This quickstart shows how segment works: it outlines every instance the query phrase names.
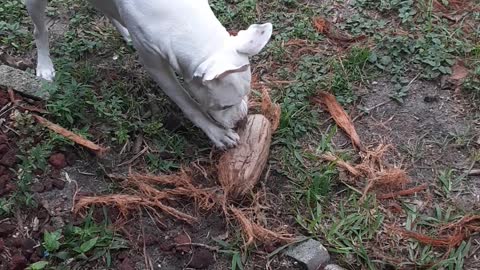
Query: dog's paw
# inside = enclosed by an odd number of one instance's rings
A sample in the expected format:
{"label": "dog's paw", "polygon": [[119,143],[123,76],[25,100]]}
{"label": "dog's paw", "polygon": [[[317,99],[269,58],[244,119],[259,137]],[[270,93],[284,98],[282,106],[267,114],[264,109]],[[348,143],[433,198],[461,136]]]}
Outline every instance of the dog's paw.
{"label": "dog's paw", "polygon": [[46,63],[44,64],[39,64],[37,67],[36,75],[40,78],[49,81],[53,81],[53,80],[55,77],[55,70],[52,63]]}
{"label": "dog's paw", "polygon": [[232,129],[225,129],[217,127],[217,128],[210,130],[208,134],[207,134],[212,141],[218,149],[222,150],[226,150],[226,149],[235,147],[239,144],[240,139],[239,135]]}

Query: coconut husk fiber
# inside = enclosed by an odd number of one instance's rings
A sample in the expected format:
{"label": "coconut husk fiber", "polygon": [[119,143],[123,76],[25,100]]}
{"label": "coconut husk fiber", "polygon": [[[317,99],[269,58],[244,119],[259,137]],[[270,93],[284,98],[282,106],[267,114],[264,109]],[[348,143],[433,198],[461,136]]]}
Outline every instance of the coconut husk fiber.
{"label": "coconut husk fiber", "polygon": [[[176,174],[166,175],[154,175],[131,173],[124,177],[113,177],[121,180],[125,189],[123,194],[79,198],[75,205],[74,213],[93,205],[106,205],[118,207],[123,215],[145,208],[192,224],[199,220],[190,213],[185,213],[171,206],[183,200],[192,201],[196,207],[208,212],[222,209],[226,219],[234,220],[242,232],[246,240],[245,247],[257,242],[268,244],[275,242],[288,242],[296,240],[294,236],[282,230],[272,230],[265,227],[248,210],[254,203],[255,194],[254,187],[258,183],[267,163],[272,139],[272,134],[278,126],[280,117],[280,107],[272,102],[266,88],[262,88],[262,100],[256,103],[260,112],[259,114],[250,114],[247,118],[245,124],[237,130],[240,137],[240,142],[238,146],[223,153],[218,160],[214,161],[214,165],[204,170],[205,177],[217,176],[219,186],[207,187],[198,186],[195,182],[192,173],[195,167],[183,170]],[[238,199],[242,199],[241,205],[238,204]],[[163,218],[158,214],[159,219]]]}

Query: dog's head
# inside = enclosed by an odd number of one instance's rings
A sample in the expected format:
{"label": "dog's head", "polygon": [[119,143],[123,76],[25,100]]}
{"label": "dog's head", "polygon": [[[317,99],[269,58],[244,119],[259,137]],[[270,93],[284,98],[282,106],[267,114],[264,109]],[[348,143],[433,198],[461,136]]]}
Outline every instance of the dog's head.
{"label": "dog's head", "polygon": [[225,128],[234,128],[238,121],[242,120],[247,116],[248,106],[248,95],[250,91],[251,73],[249,57],[257,54],[263,49],[270,39],[272,32],[272,26],[269,22],[265,24],[256,24],[252,25],[246,30],[242,30],[235,36],[231,36],[225,43],[222,49],[209,57],[200,64],[194,72],[192,80],[188,82],[193,96],[200,104],[203,110],[213,118],[217,122]]}

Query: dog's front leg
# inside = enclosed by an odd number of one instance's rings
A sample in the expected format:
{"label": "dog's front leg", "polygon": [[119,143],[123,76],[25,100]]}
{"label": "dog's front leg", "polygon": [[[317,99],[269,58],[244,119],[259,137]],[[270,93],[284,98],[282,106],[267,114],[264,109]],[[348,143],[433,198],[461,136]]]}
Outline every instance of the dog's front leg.
{"label": "dog's front leg", "polygon": [[199,106],[188,94],[178,81],[173,70],[168,63],[156,57],[141,56],[140,58],[145,68],[159,85],[168,97],[176,103],[180,108],[188,119],[203,131],[218,148],[223,149],[236,146],[240,139],[237,133],[231,129],[226,129],[217,125],[200,110]]}
{"label": "dog's front leg", "polygon": [[37,68],[36,72],[37,76],[46,80],[52,81],[55,75],[55,70],[51,58],[50,59],[49,46],[48,33],[45,20],[45,11],[48,1],[46,0],[26,0],[26,4],[27,10],[34,24],[34,33],[35,41],[37,49]]}

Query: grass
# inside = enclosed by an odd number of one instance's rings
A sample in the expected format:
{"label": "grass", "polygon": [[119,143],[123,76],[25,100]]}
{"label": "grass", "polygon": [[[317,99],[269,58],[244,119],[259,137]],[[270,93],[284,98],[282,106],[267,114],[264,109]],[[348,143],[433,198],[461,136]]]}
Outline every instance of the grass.
{"label": "grass", "polygon": [[[267,70],[265,77],[271,82],[273,100],[281,104],[282,113],[280,126],[273,139],[270,164],[277,173],[289,179],[293,187],[289,194],[292,201],[290,212],[296,216],[297,224],[290,224],[306,234],[324,242],[342,265],[354,269],[377,269],[396,266],[390,259],[379,257],[377,248],[390,257],[401,260],[397,266],[439,269],[462,269],[473,242],[466,241],[449,252],[411,240],[400,239],[387,235],[385,224],[395,223],[411,231],[434,233],[435,229],[466,214],[455,207],[445,207],[464,187],[458,184],[463,178],[452,169],[444,169],[432,180],[436,185],[433,210],[429,214],[411,199],[399,200],[403,215],[396,217],[373,195],[361,202],[357,187],[347,185],[334,164],[320,161],[317,156],[326,152],[336,152],[347,160],[355,158],[351,149],[341,149],[335,141],[340,132],[310,100],[320,90],[329,90],[348,111],[361,107],[363,89],[368,89],[372,81],[380,78],[390,83],[393,89],[389,97],[401,105],[409,96],[412,79],[436,81],[452,73],[451,67],[457,59],[464,59],[472,72],[463,86],[464,92],[478,98],[480,94],[480,50],[478,43],[479,33],[468,30],[467,19],[480,24],[479,11],[468,14],[456,25],[434,10],[432,1],[362,0],[344,8],[347,15],[335,25],[352,35],[367,35],[367,40],[354,45],[338,46],[316,31],[312,23],[313,17],[330,15],[331,6],[289,0],[259,1],[250,0],[228,1],[213,0],[210,6],[228,29],[245,29],[251,23],[267,21],[274,22],[275,34],[266,49],[252,61]],[[46,107],[52,121],[120,151],[131,147],[141,133],[149,148],[143,158],[144,164],[151,173],[175,171],[192,160],[208,156],[210,149],[204,135],[183,118],[174,105],[161,94],[157,94],[157,87],[135,62],[135,51],[120,38],[111,26],[100,23],[102,18],[90,8],[71,1],[57,0],[48,12],[54,16],[67,7],[73,7],[70,23],[64,35],[53,43],[52,52],[57,70],[56,83],[48,90],[53,94]],[[66,253],[48,262],[63,264],[68,258],[84,262],[99,254],[107,265],[111,244],[116,238],[102,225],[95,225],[87,220],[84,227],[48,234],[41,245],[51,254],[63,249]],[[23,116],[18,129],[33,137],[38,135],[47,138],[45,143],[36,145],[24,140],[22,148],[19,179],[20,189],[12,198],[0,199],[0,210],[9,215],[18,201],[27,206],[35,203],[29,191],[33,170],[46,168],[46,159],[53,149],[64,146],[67,142],[44,131],[34,130],[29,116]],[[32,49],[31,26],[21,1],[6,0],[0,4],[0,42],[11,53],[22,55]],[[231,269],[242,269],[249,255],[234,242],[220,244],[231,261]],[[400,148],[407,152],[412,164],[425,158],[426,145],[424,137]],[[452,134],[445,144],[469,147],[474,144],[471,132]],[[171,130],[167,124],[172,114],[182,127]],[[294,45],[300,40],[306,42],[299,47]]]}
{"label": "grass", "polygon": [[69,224],[64,228],[51,232],[47,232],[43,234],[42,248],[45,260],[37,262],[29,266],[31,270],[40,269],[70,269],[84,266],[101,260],[108,268],[112,267],[112,252],[129,248],[127,241],[115,233],[110,227],[106,210],[103,208],[105,217],[103,225],[94,222],[92,216],[93,210],[89,213],[81,225],[77,226]]}

